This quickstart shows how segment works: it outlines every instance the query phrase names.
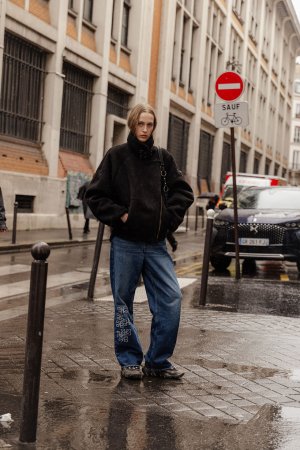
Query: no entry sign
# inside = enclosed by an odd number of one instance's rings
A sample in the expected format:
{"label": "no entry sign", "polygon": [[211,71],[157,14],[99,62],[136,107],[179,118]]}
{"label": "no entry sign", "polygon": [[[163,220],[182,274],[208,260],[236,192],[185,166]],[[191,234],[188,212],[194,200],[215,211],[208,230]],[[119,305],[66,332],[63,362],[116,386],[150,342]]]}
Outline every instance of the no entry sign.
{"label": "no entry sign", "polygon": [[216,94],[224,101],[233,101],[240,97],[243,91],[244,87],[244,83],[242,79],[238,73],[230,71],[221,74],[217,79],[215,85]]}

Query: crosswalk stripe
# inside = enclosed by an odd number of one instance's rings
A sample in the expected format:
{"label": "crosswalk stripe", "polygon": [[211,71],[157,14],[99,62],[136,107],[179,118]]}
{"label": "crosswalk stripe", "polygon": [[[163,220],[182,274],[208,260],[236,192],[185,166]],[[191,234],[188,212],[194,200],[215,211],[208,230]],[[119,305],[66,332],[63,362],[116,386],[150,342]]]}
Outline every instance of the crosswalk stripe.
{"label": "crosswalk stripe", "polygon": [[8,265],[0,267],[0,276],[10,275],[19,273],[23,272],[27,272],[30,271],[31,267],[30,265],[16,264],[14,265]]}
{"label": "crosswalk stripe", "polygon": [[[89,275],[86,273],[81,273],[77,271],[73,271],[69,272],[52,275],[49,275],[47,279],[47,288],[59,287],[58,286],[77,283],[89,280]],[[18,281],[20,282],[11,283],[0,286],[0,300],[9,297],[29,293],[30,280],[29,280]]]}
{"label": "crosswalk stripe", "polygon": [[[134,300],[135,303],[142,303],[147,301],[147,296],[146,291],[144,286],[139,286],[136,290]],[[182,289],[197,281],[197,278],[177,278],[179,283],[180,289]],[[112,295],[108,295],[103,297],[97,298],[95,298],[94,301],[108,301],[112,302],[113,301],[113,297]]]}

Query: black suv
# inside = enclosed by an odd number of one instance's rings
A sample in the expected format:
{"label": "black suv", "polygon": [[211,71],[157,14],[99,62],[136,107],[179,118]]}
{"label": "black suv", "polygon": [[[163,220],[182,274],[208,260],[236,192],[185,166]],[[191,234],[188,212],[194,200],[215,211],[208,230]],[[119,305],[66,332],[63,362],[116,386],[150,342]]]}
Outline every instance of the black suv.
{"label": "black suv", "polygon": [[[300,273],[300,187],[251,187],[243,189],[238,197],[238,231],[240,258],[247,260],[284,260],[296,262]],[[220,212],[215,216],[212,240],[210,261],[215,270],[224,270],[229,266],[232,257],[235,257],[234,218],[233,208],[231,207]]]}

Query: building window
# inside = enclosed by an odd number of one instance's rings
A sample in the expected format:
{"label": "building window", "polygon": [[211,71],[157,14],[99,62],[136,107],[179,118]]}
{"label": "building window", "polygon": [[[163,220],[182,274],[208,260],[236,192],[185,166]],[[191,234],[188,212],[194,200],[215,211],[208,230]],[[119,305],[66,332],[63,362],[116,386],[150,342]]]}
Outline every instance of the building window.
{"label": "building window", "polygon": [[83,18],[89,22],[92,22],[93,14],[93,0],[84,0],[83,17]]}
{"label": "building window", "polygon": [[265,175],[269,175],[270,173],[271,160],[267,158],[265,162]]}
{"label": "building window", "polygon": [[83,154],[88,154],[90,135],[90,121],[91,109],[93,82],[93,77],[86,72],[68,63],[64,63],[63,70],[65,77],[64,84],[62,110],[60,137],[60,147],[66,149]]}
{"label": "building window", "polygon": [[295,93],[300,94],[300,82],[298,81],[297,80],[294,84],[294,89]]}
{"label": "building window", "polygon": [[253,173],[255,174],[259,174],[260,164],[260,157],[259,155],[255,155],[253,169]]}
{"label": "building window", "polygon": [[239,171],[243,173],[246,173],[247,171],[247,162],[248,156],[247,152],[242,150],[240,154],[240,158]]}
{"label": "building window", "polygon": [[296,118],[300,118],[300,103],[297,103],[296,106],[295,116]]}
{"label": "building window", "polygon": [[68,9],[73,9],[74,7],[74,0],[68,0]]}
{"label": "building window", "polygon": [[225,176],[227,172],[231,170],[231,148],[229,143],[225,142],[223,142],[223,146],[222,159],[221,172],[220,183],[222,186],[225,182]]}
{"label": "building window", "polygon": [[280,168],[279,164],[276,163],[275,166],[274,171],[274,175],[277,176],[278,176],[279,172],[279,168]]}
{"label": "building window", "polygon": [[293,156],[293,162],[292,169],[295,170],[300,170],[300,151],[295,151],[294,149]]}
{"label": "building window", "polygon": [[200,131],[200,141],[198,161],[198,186],[200,193],[207,190],[211,191],[211,171],[212,167],[213,147],[214,137],[210,134],[204,131]]}
{"label": "building window", "polygon": [[121,45],[125,46],[123,47],[128,47],[128,37],[129,25],[130,5],[130,1],[128,0],[124,0],[123,7],[122,21],[121,38]]}
{"label": "building window", "polygon": [[168,141],[168,149],[173,155],[177,165],[180,170],[184,173],[186,173],[186,166],[188,145],[189,123],[178,117],[170,113],[169,118]]}
{"label": "building window", "polygon": [[18,204],[18,212],[23,213],[33,213],[34,211],[34,201],[35,197],[34,196],[26,195],[15,195],[15,202],[19,203]]}
{"label": "building window", "polygon": [[43,92],[44,80],[44,71],[46,55],[41,49],[7,32],[5,36],[2,81],[0,108],[0,133],[6,135],[35,142],[41,142]]}
{"label": "building window", "polygon": [[121,90],[110,84],[108,87],[107,106],[107,114],[112,114],[122,118],[126,118],[129,108],[128,106],[129,102],[129,94]]}
{"label": "building window", "polygon": [[294,135],[294,142],[296,143],[300,143],[300,128],[299,126],[295,126]]}

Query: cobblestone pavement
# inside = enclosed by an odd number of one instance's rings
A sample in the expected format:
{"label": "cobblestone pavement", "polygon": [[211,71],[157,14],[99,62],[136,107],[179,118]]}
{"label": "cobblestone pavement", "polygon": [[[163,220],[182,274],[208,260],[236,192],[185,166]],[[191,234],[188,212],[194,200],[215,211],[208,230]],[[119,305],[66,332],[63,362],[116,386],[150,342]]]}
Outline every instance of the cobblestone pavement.
{"label": "cobblestone pavement", "polygon": [[[275,417],[281,417],[285,411],[300,412],[300,319],[274,316],[215,311],[192,306],[190,300],[198,298],[200,284],[196,283],[185,289],[181,325],[177,348],[173,360],[175,364],[187,372],[181,382],[150,379],[131,382],[120,380],[119,368],[115,360],[113,348],[113,306],[111,302],[99,301],[92,303],[78,299],[48,308],[46,313],[40,399],[40,410],[38,434],[38,448],[60,449],[111,448],[206,448],[211,449],[260,448],[267,436],[274,440],[274,429],[258,433],[264,418],[274,425]],[[0,413],[12,412],[14,423],[10,429],[0,428],[0,439],[16,448],[20,419],[26,316],[22,316],[1,322],[0,339]],[[161,435],[158,447],[153,447],[158,419],[175,421],[182,431],[172,445],[170,440],[165,441],[168,431]],[[149,331],[150,315],[147,304],[137,304],[135,318],[143,345],[147,347]],[[131,429],[135,437],[128,441],[128,434],[124,447],[115,445],[112,432],[112,419],[119,423],[122,431]],[[136,440],[141,435],[142,417],[154,417],[148,446],[138,446]],[[227,431],[223,436],[222,446],[216,447],[208,432],[213,433],[212,426],[218,436],[221,429]],[[247,444],[249,435],[244,433],[255,423],[257,434],[254,444]],[[237,430],[237,426],[240,432],[235,434],[235,441],[230,441],[228,431]],[[75,430],[83,429],[85,434],[76,435]],[[241,448],[238,443],[241,437],[244,444]],[[272,448],[300,448],[273,446]]]}
{"label": "cobblestone pavement", "polygon": [[[119,367],[115,359],[113,345],[113,302],[102,300],[109,294],[107,269],[103,268],[97,284],[95,302],[86,302],[84,290],[87,286],[73,284],[48,291],[46,310],[38,428],[36,449],[63,450],[109,449],[150,450],[204,449],[213,450],[262,450],[300,450],[300,317],[298,305],[297,282],[286,287],[273,281],[259,282],[243,279],[237,291],[240,298],[239,308],[235,308],[236,295],[234,280],[210,277],[209,290],[212,300],[205,309],[198,306],[202,247],[204,237],[191,233],[181,237],[176,267],[178,276],[199,276],[196,281],[183,289],[182,319],[173,363],[185,371],[185,377],[179,381],[158,380],[149,378],[138,381],[121,380]],[[9,309],[1,311],[0,324],[0,414],[11,413],[14,421],[10,427],[0,426],[0,449],[7,445],[14,449],[25,448],[18,443],[22,392],[26,327],[26,303],[12,308],[11,299],[5,300]],[[135,319],[144,349],[148,347],[151,317],[146,301],[135,304]],[[293,303],[295,317],[285,317],[278,314],[283,310],[274,306],[285,301],[287,295]],[[271,315],[253,313],[260,299],[264,300]],[[224,297],[233,301],[224,302]]]}

